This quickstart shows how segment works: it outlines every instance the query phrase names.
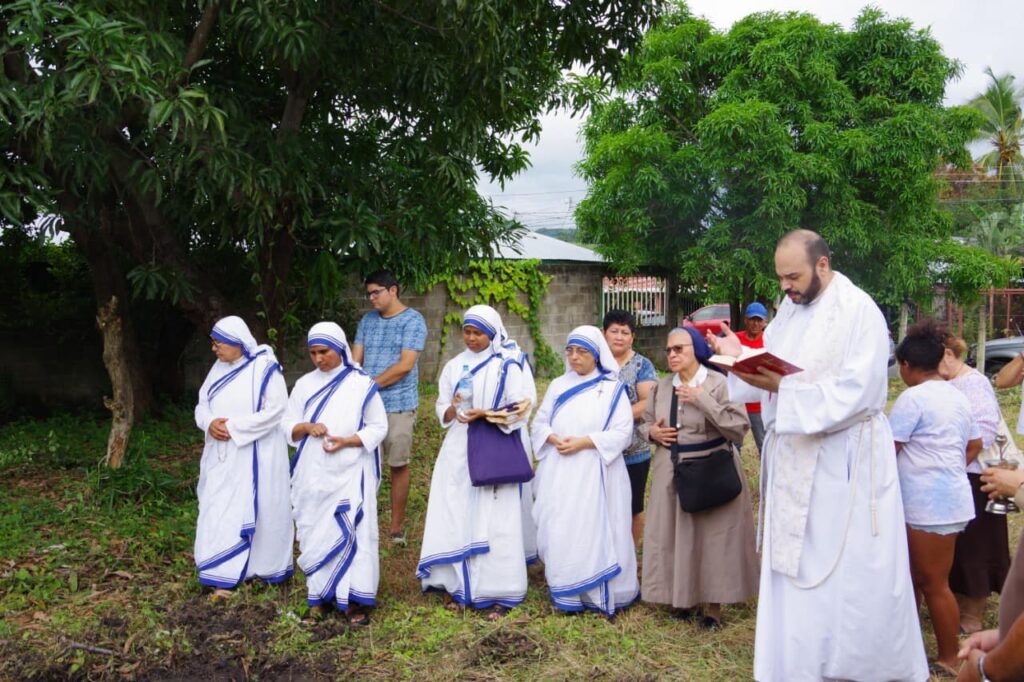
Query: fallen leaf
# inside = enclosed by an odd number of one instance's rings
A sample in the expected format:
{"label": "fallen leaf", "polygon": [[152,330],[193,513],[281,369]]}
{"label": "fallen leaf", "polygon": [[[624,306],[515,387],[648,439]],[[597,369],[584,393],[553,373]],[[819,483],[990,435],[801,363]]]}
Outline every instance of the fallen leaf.
{"label": "fallen leaf", "polygon": [[38,621],[47,622],[51,621],[51,617],[44,612],[38,611],[33,614],[33,619]]}
{"label": "fallen leaf", "polygon": [[122,650],[124,655],[127,655],[133,642],[137,638],[140,633],[137,632],[130,635],[126,640],[123,646]]}

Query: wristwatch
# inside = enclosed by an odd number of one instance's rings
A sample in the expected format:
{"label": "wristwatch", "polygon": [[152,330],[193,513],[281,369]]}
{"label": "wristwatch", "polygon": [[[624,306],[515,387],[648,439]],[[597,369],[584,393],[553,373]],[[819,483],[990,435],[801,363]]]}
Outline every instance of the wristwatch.
{"label": "wristwatch", "polygon": [[984,666],[985,654],[981,654],[978,659],[977,664],[980,682],[992,682],[986,675],[984,670]]}

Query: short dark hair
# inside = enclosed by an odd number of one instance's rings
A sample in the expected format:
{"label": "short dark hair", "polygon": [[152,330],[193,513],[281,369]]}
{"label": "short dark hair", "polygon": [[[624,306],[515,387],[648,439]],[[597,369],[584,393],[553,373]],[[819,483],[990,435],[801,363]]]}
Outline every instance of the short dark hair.
{"label": "short dark hair", "polygon": [[824,238],[819,235],[816,238],[809,240],[806,246],[809,260],[812,267],[815,266],[820,258],[825,257],[830,263],[832,254],[827,242]]}
{"label": "short dark hair", "polygon": [[379,270],[367,276],[364,281],[364,285],[369,285],[374,284],[389,290],[392,287],[399,287],[399,282],[393,273],[388,270]]}
{"label": "short dark hair", "polygon": [[941,323],[933,319],[927,318],[911,326],[907,331],[906,337],[900,342],[895,351],[897,361],[907,363],[911,368],[928,371],[937,369],[944,355],[946,339],[950,336],[946,327]]}
{"label": "short dark hair", "polygon": [[603,329],[606,330],[613,324],[624,325],[629,327],[631,333],[635,333],[636,329],[636,322],[634,316],[629,312],[623,309],[610,309],[605,314],[603,320]]}

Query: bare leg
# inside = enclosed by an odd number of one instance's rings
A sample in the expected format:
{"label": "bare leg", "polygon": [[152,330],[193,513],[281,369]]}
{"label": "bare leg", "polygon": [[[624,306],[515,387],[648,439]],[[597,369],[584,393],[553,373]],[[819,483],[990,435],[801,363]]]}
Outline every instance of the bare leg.
{"label": "bare leg", "polygon": [[408,465],[400,467],[391,467],[391,491],[390,495],[391,503],[391,517],[390,534],[402,533],[405,509],[410,487],[410,474]]}
{"label": "bare leg", "polygon": [[958,667],[957,651],[960,616],[955,597],[949,587],[948,576],[953,560],[956,534],[943,535],[907,528],[912,580],[916,591],[921,594],[927,606],[933,625],[938,646],[937,661],[951,667]]}
{"label": "bare leg", "polygon": [[983,627],[984,616],[987,606],[987,597],[972,597],[954,592],[960,612],[960,626],[963,631],[970,634],[980,631]]}
{"label": "bare leg", "polygon": [[642,542],[645,518],[644,512],[641,512],[632,516],[632,534],[635,548],[640,548]]}

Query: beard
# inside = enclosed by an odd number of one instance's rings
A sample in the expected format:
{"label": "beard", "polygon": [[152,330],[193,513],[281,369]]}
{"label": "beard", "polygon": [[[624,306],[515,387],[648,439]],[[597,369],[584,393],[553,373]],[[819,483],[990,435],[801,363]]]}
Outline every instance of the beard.
{"label": "beard", "polygon": [[822,285],[821,279],[816,270],[812,272],[812,279],[806,290],[798,294],[798,299],[794,299],[794,303],[800,305],[807,305],[811,303],[817,298],[821,291]]}

